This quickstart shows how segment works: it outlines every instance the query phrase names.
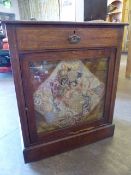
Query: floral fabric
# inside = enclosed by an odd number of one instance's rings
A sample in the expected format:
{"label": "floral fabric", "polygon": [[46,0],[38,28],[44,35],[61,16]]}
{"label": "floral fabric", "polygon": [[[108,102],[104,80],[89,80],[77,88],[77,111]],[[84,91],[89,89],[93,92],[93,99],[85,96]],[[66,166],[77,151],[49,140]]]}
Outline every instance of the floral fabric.
{"label": "floral fabric", "polygon": [[81,118],[85,116],[90,117],[89,113],[90,114],[92,110],[96,107],[102,98],[104,94],[104,83],[100,82],[96,76],[92,73],[90,71],[84,64],[82,61],[74,60],[70,61],[63,61],[59,62],[48,78],[42,83],[34,93],[34,97],[33,95],[34,101],[35,109],[38,113],[42,115],[46,123],[51,125],[52,124],[61,127],[69,126],[73,125],[77,123],[81,120]]}

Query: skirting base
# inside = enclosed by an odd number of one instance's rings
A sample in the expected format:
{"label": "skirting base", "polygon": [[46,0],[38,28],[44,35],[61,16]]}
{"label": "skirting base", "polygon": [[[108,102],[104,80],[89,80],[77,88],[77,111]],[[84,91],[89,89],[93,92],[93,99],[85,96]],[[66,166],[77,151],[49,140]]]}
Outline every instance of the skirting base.
{"label": "skirting base", "polygon": [[114,132],[115,125],[109,124],[104,126],[88,131],[84,132],[60,139],[46,143],[40,144],[26,148],[25,148],[23,152],[25,161],[25,163],[41,160],[41,159],[49,157],[57,154],[71,150],[94,142],[113,136]]}

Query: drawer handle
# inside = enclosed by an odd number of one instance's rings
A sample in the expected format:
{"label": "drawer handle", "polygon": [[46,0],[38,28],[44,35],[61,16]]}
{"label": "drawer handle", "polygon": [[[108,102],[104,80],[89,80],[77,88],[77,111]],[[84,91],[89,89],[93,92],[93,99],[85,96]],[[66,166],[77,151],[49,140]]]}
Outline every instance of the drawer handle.
{"label": "drawer handle", "polygon": [[74,35],[70,35],[68,39],[71,44],[75,44],[79,43],[81,39],[80,36],[79,36],[75,34]]}
{"label": "drawer handle", "polygon": [[81,129],[81,130],[69,132],[71,133],[68,134],[73,135],[78,134],[83,132],[90,131],[92,129],[94,129],[94,127],[90,127],[90,128]]}

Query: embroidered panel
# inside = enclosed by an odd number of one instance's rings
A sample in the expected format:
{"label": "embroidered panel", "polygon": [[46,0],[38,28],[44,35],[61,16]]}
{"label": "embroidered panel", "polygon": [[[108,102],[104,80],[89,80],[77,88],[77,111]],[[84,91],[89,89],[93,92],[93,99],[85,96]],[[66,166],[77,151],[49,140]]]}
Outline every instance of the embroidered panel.
{"label": "embroidered panel", "polygon": [[46,132],[72,126],[99,119],[103,117],[104,106],[105,92],[107,75],[108,65],[108,58],[102,58],[100,59],[96,59],[74,60],[73,59],[66,61],[43,61],[31,62],[29,63],[30,71],[30,76],[33,89],[33,93],[34,105],[37,127],[37,132]]}

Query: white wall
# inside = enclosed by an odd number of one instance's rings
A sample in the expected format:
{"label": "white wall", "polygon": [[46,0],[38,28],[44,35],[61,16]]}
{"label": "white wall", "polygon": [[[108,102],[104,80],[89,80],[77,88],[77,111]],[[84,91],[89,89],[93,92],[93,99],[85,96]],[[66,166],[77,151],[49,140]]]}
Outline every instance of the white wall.
{"label": "white wall", "polygon": [[76,10],[75,12],[76,8],[75,10],[76,3],[75,0],[71,0],[65,1],[67,0],[61,0],[60,16],[60,20],[63,21],[75,21],[76,15],[75,17]]}
{"label": "white wall", "polygon": [[76,0],[76,20],[77,22],[81,22],[84,21],[84,0]]}
{"label": "white wall", "polygon": [[19,13],[18,4],[17,0],[12,0],[12,4],[11,8],[8,8],[2,5],[0,5],[0,12],[11,13],[15,13],[16,20],[19,20],[20,18]]}
{"label": "white wall", "polygon": [[84,0],[69,0],[68,2],[72,4],[68,6],[63,6],[63,3],[62,2],[64,2],[64,0],[61,0],[61,14],[60,19],[62,21],[78,21],[82,22],[84,19]]}

